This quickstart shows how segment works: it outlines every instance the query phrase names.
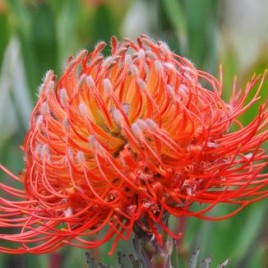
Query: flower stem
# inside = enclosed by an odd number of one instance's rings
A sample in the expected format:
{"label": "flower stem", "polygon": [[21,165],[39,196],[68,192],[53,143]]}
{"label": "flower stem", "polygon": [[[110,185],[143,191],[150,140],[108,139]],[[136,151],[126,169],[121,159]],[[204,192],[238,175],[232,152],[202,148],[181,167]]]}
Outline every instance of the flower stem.
{"label": "flower stem", "polygon": [[133,240],[134,247],[138,258],[141,260],[144,268],[172,268],[171,260],[171,256],[173,248],[173,240],[166,234],[162,234],[163,239],[163,243],[161,246],[154,236],[147,233],[138,225],[135,225],[134,232],[135,236]]}

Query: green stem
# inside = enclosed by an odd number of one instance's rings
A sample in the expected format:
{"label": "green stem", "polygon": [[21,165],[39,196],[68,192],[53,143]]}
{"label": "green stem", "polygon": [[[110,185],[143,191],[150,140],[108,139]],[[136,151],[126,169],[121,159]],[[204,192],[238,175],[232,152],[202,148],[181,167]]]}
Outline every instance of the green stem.
{"label": "green stem", "polygon": [[153,235],[150,235],[144,231],[142,229],[139,225],[135,225],[134,231],[135,237],[133,241],[135,250],[138,258],[142,260],[143,268],[172,268],[171,260],[171,256],[173,248],[173,241],[170,237],[165,234],[162,234],[163,238],[163,245],[159,245],[158,241],[156,239]]}

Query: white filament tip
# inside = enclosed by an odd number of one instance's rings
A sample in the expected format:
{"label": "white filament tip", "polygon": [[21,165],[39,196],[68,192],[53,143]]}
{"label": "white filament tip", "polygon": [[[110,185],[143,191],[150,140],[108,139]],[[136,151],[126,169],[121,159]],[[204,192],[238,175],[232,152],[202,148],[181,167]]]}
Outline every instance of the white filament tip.
{"label": "white filament tip", "polygon": [[105,90],[108,92],[112,92],[113,88],[112,84],[109,78],[105,78],[103,81],[103,85]]}
{"label": "white filament tip", "polygon": [[86,103],[80,103],[78,106],[78,108],[80,112],[83,116],[86,116],[87,114],[87,108],[85,104]]}
{"label": "white filament tip", "polygon": [[92,77],[93,76],[87,76],[86,81],[88,85],[91,89],[94,88],[95,88],[95,83]]}

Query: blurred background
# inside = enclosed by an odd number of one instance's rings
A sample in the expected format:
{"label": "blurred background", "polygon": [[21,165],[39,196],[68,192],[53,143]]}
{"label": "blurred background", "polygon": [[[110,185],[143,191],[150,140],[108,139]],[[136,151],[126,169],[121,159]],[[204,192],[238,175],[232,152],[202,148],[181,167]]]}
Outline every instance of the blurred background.
{"label": "blurred background", "polygon": [[[91,50],[100,39],[109,43],[110,37],[115,34],[120,40],[124,37],[134,38],[143,32],[155,39],[160,39],[168,43],[174,52],[190,59],[196,66],[218,76],[219,64],[223,64],[224,86],[224,97],[227,101],[230,96],[234,75],[238,76],[238,86],[242,88],[255,72],[262,73],[268,66],[268,0],[262,0],[133,0],[0,0],[0,162],[17,174],[23,167],[23,156],[19,148],[22,143],[28,127],[30,114],[37,97],[37,90],[47,70],[52,69],[60,76],[66,58],[84,48]],[[257,204],[252,205],[231,219],[220,222],[209,222],[194,218],[180,219],[180,225],[184,233],[176,248],[181,267],[187,267],[191,253],[198,246],[201,250],[201,259],[210,255],[214,261],[212,267],[228,258],[232,259],[229,267],[258,268],[268,268],[268,233],[267,229],[268,215],[267,199]],[[68,247],[56,253],[38,256],[30,255],[24,256],[0,255],[0,267],[6,268],[13,267],[30,268],[87,267],[84,250]],[[109,243],[94,253],[101,262],[113,264],[117,256],[108,257],[106,253],[109,248]],[[242,119],[245,123],[257,111],[255,106]],[[127,252],[130,242],[121,242],[119,248],[120,252]],[[268,95],[268,84],[266,81],[262,93],[263,101]],[[226,208],[218,207],[216,213],[221,214]],[[0,180],[8,179],[1,171]]]}

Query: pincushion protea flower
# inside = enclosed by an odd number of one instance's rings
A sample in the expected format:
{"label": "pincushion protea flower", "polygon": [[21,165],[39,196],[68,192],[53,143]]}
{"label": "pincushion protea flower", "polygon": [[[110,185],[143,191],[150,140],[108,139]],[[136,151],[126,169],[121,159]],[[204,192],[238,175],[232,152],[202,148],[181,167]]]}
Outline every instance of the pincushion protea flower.
{"label": "pincushion protea flower", "polygon": [[[82,51],[77,57],[69,59],[61,77],[57,80],[53,72],[48,72],[40,89],[38,101],[32,113],[30,127],[24,142],[25,168],[21,175],[16,176],[2,166],[0,167],[15,180],[23,184],[23,190],[1,184],[1,189],[8,193],[1,200],[1,240],[9,241],[0,247],[0,252],[13,253],[47,253],[67,244],[85,248],[98,247],[115,236],[111,254],[120,239],[129,239],[135,226],[154,237],[161,246],[162,238],[159,229],[177,239],[180,235],[171,232],[166,223],[167,216],[194,216],[204,219],[217,220],[206,213],[219,203],[234,204],[234,212],[216,219],[226,219],[250,203],[267,196],[268,174],[260,172],[266,167],[268,156],[260,146],[268,139],[267,123],[268,119],[267,102],[260,106],[258,115],[249,125],[243,126],[238,117],[260,98],[259,93],[265,76],[253,77],[244,91],[238,92],[234,89],[230,102],[226,103],[221,99],[222,83],[209,74],[196,68],[186,59],[171,52],[164,42],[155,42],[142,35],[135,42],[128,40],[120,43],[113,37],[111,41],[111,56],[104,58],[101,53],[105,43],[100,41],[93,52]],[[255,93],[250,102],[245,101],[257,83]],[[202,204],[199,208],[194,203]]]}

